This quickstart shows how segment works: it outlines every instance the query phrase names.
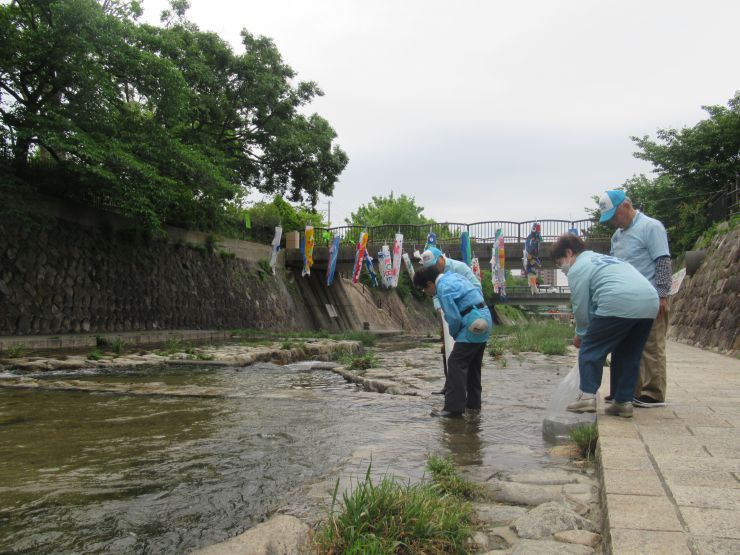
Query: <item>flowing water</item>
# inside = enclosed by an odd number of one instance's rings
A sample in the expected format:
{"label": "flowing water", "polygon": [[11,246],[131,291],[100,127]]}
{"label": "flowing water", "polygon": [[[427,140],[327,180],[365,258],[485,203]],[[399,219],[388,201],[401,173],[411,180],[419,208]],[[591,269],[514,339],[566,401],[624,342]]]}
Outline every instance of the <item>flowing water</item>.
{"label": "flowing water", "polygon": [[[415,349],[386,352],[384,356],[396,358],[410,354],[406,366],[416,365],[429,386],[417,396],[391,395],[365,392],[330,371],[314,369],[309,362],[283,366],[260,364],[244,368],[220,367],[163,367],[110,371],[45,373],[41,379],[90,381],[96,384],[154,384],[162,394],[151,396],[65,391],[0,389],[0,553],[181,553],[226,539],[249,528],[277,506],[288,504],[300,487],[335,474],[361,476],[371,462],[374,469],[416,480],[422,478],[428,454],[451,455],[469,474],[481,480],[498,471],[538,467],[552,463],[541,435],[541,423],[550,393],[571,363],[566,357],[511,359],[504,369],[487,360],[484,370],[484,411],[479,415],[451,421],[429,418],[429,409],[441,401],[430,393],[441,386],[441,363],[417,345]],[[196,385],[225,392],[217,396],[174,396],[180,387]]]}

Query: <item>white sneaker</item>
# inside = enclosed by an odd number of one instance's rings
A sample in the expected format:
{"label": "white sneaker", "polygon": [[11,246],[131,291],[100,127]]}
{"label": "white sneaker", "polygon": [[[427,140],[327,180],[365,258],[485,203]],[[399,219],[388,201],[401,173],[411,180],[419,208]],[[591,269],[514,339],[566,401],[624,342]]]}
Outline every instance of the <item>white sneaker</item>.
{"label": "white sneaker", "polygon": [[594,394],[587,394],[582,392],[578,395],[577,399],[566,407],[567,411],[579,413],[592,412],[596,412],[596,399]]}

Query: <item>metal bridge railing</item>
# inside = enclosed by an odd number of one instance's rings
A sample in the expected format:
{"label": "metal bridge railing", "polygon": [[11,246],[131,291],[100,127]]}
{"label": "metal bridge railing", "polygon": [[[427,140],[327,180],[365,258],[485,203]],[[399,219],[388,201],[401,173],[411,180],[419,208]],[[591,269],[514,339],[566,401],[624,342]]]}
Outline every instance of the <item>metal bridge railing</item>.
{"label": "metal bridge railing", "polygon": [[480,244],[492,243],[498,229],[502,230],[506,243],[523,243],[531,231],[533,224],[540,223],[543,242],[553,242],[563,234],[575,228],[579,235],[586,238],[601,238],[608,239],[608,235],[601,236],[589,235],[595,223],[591,218],[572,221],[564,220],[531,220],[523,222],[503,221],[488,221],[469,224],[450,222],[415,225],[385,225],[369,227],[355,226],[343,226],[328,228],[315,228],[315,246],[326,246],[334,235],[338,235],[344,243],[357,243],[362,231],[368,231],[368,243],[375,244],[387,243],[392,245],[396,233],[403,233],[405,244],[416,244],[420,249],[424,246],[428,234],[433,231],[441,243],[447,243],[459,239],[464,231],[468,232],[472,242]]}

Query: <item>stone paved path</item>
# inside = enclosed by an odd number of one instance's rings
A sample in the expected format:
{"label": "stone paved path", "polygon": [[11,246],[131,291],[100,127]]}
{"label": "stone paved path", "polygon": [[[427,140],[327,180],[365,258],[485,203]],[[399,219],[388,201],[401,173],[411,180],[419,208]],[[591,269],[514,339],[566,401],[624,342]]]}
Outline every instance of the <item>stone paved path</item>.
{"label": "stone paved path", "polygon": [[[600,467],[607,519],[605,537],[615,555],[633,554],[689,554],[740,553],[740,360],[677,343],[668,342],[668,407],[636,410],[632,420],[603,415],[603,398],[598,413]],[[604,396],[610,387],[606,371],[600,392]]]}

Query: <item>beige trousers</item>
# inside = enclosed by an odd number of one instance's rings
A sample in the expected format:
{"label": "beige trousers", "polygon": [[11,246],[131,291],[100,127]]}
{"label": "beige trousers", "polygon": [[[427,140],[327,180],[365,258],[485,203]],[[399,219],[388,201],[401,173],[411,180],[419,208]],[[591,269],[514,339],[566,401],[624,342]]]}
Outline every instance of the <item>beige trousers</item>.
{"label": "beige trousers", "polygon": [[641,360],[639,374],[635,389],[635,398],[645,395],[664,403],[666,396],[667,383],[666,372],[666,336],[668,324],[668,303],[664,314],[654,320]]}

